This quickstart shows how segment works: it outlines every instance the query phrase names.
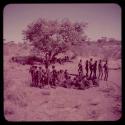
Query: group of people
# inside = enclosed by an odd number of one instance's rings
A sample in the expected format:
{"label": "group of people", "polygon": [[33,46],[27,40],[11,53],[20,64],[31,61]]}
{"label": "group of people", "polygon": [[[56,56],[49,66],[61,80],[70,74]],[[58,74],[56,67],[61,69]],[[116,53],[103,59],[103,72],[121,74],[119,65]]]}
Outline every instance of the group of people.
{"label": "group of people", "polygon": [[[104,65],[102,64],[102,60],[99,60],[99,62],[97,60],[93,61],[93,58],[90,58],[90,60],[86,60],[85,64],[86,76],[87,77],[89,77],[91,79],[98,78],[96,79],[101,79],[102,81],[103,75],[104,73],[104,81],[107,81],[108,77],[109,68],[108,67],[108,62],[106,59]],[[78,65],[78,69],[79,75],[84,75],[83,72],[83,68],[82,61],[81,59]],[[97,72],[98,70],[98,74],[97,76]],[[98,64],[96,63],[98,62]]]}
{"label": "group of people", "polygon": [[99,79],[102,79],[103,75],[103,71],[104,73],[104,80],[107,80],[108,76],[108,69],[107,60],[104,65],[103,67],[102,62],[103,61],[99,60],[98,67],[98,72],[99,74],[97,78],[97,62],[96,60],[93,64],[93,60],[91,57],[90,61],[86,60],[85,66],[86,74],[84,74],[83,65],[81,59],[78,65],[78,74],[70,74],[67,69],[65,70],[58,70],[54,67],[56,66],[52,66],[52,70],[50,72],[50,69],[43,69],[40,65],[39,67],[37,66],[32,65],[30,68],[29,72],[30,72],[32,80],[31,85],[32,86],[42,88],[44,88],[44,86],[48,85],[53,88],[57,88],[55,87],[59,86],[67,88],[71,88],[84,89],[90,87],[91,85],[95,85],[97,86],[99,85],[98,82]]}

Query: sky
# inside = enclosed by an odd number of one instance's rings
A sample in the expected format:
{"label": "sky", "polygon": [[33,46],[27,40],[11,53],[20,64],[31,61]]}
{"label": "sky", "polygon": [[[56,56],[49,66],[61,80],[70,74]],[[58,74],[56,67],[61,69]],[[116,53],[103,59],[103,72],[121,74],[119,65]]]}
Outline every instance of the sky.
{"label": "sky", "polygon": [[65,18],[70,18],[68,19],[74,22],[84,22],[88,23],[88,27],[85,31],[86,34],[90,40],[95,41],[100,38],[103,37],[114,38],[118,40],[121,40],[121,9],[119,5],[115,4],[111,3],[113,4],[9,4],[4,7],[3,14],[3,37],[5,40],[5,42],[13,41],[18,42],[23,42],[23,38],[22,31],[26,29],[27,25],[40,18],[45,18],[49,20],[53,20],[58,19],[56,20],[61,20]]}

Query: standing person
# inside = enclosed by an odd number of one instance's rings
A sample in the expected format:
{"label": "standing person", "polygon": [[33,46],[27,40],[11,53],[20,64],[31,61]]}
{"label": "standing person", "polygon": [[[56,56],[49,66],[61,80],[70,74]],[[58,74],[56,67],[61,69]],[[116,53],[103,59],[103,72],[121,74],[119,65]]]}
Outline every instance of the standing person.
{"label": "standing person", "polygon": [[79,76],[83,76],[83,70],[82,61],[81,59],[78,65],[78,70]]}
{"label": "standing person", "polygon": [[71,85],[72,81],[71,76],[68,76],[67,82],[67,86],[66,84],[67,88],[71,88]]}
{"label": "standing person", "polygon": [[97,66],[97,61],[95,61],[95,63],[93,65],[93,77],[94,79],[98,77],[96,76]]}
{"label": "standing person", "polygon": [[51,74],[50,69],[46,70],[48,71],[48,85],[50,85],[51,78]]}
{"label": "standing person", "polygon": [[89,62],[90,75],[90,80],[92,78],[93,68],[93,58],[91,58]]}
{"label": "standing person", "polygon": [[59,76],[60,84],[58,85],[62,86],[65,80],[65,74],[64,70],[61,69],[60,72],[60,78]]}
{"label": "standing person", "polygon": [[48,85],[49,85],[50,79],[50,71],[48,67],[46,70],[46,73],[44,74],[45,76],[45,82],[46,80],[45,84]]}
{"label": "standing person", "polygon": [[48,76],[47,71],[48,70],[44,71],[44,86],[47,85],[48,85]]}
{"label": "standing person", "polygon": [[30,86],[34,86],[34,66],[32,64],[29,70],[29,72],[31,75],[32,82],[31,82]]}
{"label": "standing person", "polygon": [[54,65],[53,67],[52,65],[52,87],[56,87],[56,82],[57,76],[57,72]]}
{"label": "standing person", "polygon": [[57,73],[56,78],[56,85],[59,85],[60,79],[59,80],[60,74],[60,70],[58,71],[56,71],[56,75]]}
{"label": "standing person", "polygon": [[104,72],[105,76],[104,75],[104,80],[107,81],[108,77],[108,73],[109,69],[108,68],[108,64],[107,59],[103,67],[104,68]]}
{"label": "standing person", "polygon": [[35,87],[39,86],[38,85],[38,70],[36,65],[34,71],[34,75]]}
{"label": "standing person", "polygon": [[41,87],[44,87],[45,83],[45,73],[44,69],[42,69],[41,74]]}
{"label": "standing person", "polygon": [[67,69],[66,71],[65,69],[64,74],[65,80],[67,80],[69,76]]}
{"label": "standing person", "polygon": [[41,81],[42,69],[43,68],[39,67],[38,72],[38,87],[41,87]]}
{"label": "standing person", "polygon": [[67,68],[64,72],[64,79],[65,77],[64,83],[64,85],[66,88],[68,83],[67,82],[69,78],[69,74],[67,70]]}
{"label": "standing person", "polygon": [[59,85],[61,85],[63,80],[63,70],[61,69],[58,74],[58,77]]}
{"label": "standing person", "polygon": [[89,68],[88,60],[86,60],[85,68],[86,70],[86,76],[88,76],[88,72]]}
{"label": "standing person", "polygon": [[102,60],[99,60],[98,68],[99,74],[98,79],[102,78],[100,79],[102,79],[103,75],[103,71]]}

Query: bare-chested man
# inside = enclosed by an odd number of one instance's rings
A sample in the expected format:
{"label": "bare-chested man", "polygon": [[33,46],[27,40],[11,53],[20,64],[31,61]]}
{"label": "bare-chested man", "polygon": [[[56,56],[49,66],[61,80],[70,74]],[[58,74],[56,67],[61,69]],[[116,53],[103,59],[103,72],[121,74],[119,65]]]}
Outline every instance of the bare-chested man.
{"label": "bare-chested man", "polygon": [[50,87],[56,87],[57,74],[57,72],[54,65],[53,67],[52,65],[52,86]]}
{"label": "bare-chested man", "polygon": [[94,79],[98,77],[96,76],[97,66],[97,61],[95,61],[95,63],[93,65],[93,77]]}
{"label": "bare-chested man", "polygon": [[41,87],[41,81],[42,69],[43,68],[39,67],[38,72],[38,87]]}
{"label": "bare-chested man", "polygon": [[38,70],[37,66],[35,66],[34,75],[35,87],[38,87]]}
{"label": "bare-chested man", "polygon": [[86,72],[86,76],[88,76],[89,64],[87,59],[86,62],[85,66]]}
{"label": "bare-chested man", "polygon": [[93,59],[91,58],[89,62],[90,75],[90,80],[92,78],[93,68]]}
{"label": "bare-chested man", "polygon": [[108,77],[108,70],[109,72],[108,66],[108,62],[107,59],[103,67],[104,69],[104,73],[105,77],[104,75],[104,80],[107,81]]}
{"label": "bare-chested man", "polygon": [[81,59],[78,65],[78,70],[79,76],[83,76],[83,70],[82,61]]}
{"label": "bare-chested man", "polygon": [[98,69],[99,74],[98,79],[102,79],[103,75],[103,71],[102,60],[99,60]]}
{"label": "bare-chested man", "polygon": [[41,88],[43,88],[45,84],[45,71],[46,70],[42,69],[41,74]]}
{"label": "bare-chested man", "polygon": [[69,76],[69,74],[67,70],[67,68],[64,72],[65,81],[66,80],[67,80]]}

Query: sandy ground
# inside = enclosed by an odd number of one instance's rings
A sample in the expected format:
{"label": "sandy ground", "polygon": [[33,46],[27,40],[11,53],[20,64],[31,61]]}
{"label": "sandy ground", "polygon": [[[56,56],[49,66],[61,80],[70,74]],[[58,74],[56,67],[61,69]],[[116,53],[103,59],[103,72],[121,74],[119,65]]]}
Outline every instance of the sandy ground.
{"label": "sandy ground", "polygon": [[[11,121],[103,121],[107,120],[112,121],[120,119],[121,115],[121,69],[117,70],[111,70],[109,73],[109,78],[108,82],[103,81],[100,81],[100,83],[99,87],[92,87],[88,89],[84,90],[66,89],[67,88],[58,87],[55,89],[53,89],[47,86],[46,88],[42,89],[31,87],[29,87],[30,81],[30,76],[28,72],[29,66],[24,66],[14,63],[9,63],[7,57],[4,61],[4,115],[6,120]],[[77,61],[75,65],[74,64],[74,63],[61,66],[57,65],[56,69],[63,68],[68,68],[69,71],[75,73],[77,72]]]}

